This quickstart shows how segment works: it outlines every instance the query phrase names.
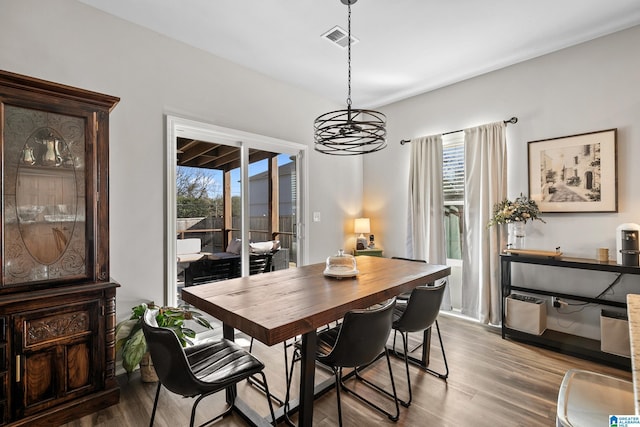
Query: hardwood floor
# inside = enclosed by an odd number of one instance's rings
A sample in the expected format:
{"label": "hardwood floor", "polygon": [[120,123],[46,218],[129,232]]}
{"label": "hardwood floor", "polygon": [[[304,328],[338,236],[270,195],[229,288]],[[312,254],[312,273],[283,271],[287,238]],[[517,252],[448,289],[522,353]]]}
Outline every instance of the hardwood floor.
{"label": "hardwood floor", "polygon": [[[411,374],[414,396],[412,405],[408,408],[401,408],[400,420],[395,424],[347,394],[342,394],[344,425],[451,426],[493,427],[498,426],[555,426],[555,417],[557,393],[563,376],[568,369],[580,368],[631,379],[631,373],[509,340],[502,340],[498,330],[447,315],[441,315],[439,321],[450,369],[450,376],[446,382],[412,367]],[[122,395],[120,404],[66,424],[66,427],[110,426],[146,426],[149,422],[156,385],[141,382],[136,372],[128,382],[126,377],[120,377]],[[188,425],[193,399],[182,398],[162,389],[155,425],[160,427]],[[277,395],[285,396],[283,348],[280,344],[270,348],[258,344],[253,351],[267,366],[266,371],[270,387]],[[337,426],[335,393],[330,392],[314,401],[314,426]],[[202,401],[195,423],[201,423],[224,407],[224,392]],[[268,414],[265,396],[245,382],[239,388],[239,393],[263,414]],[[392,358],[393,371],[399,393],[404,397],[407,393],[404,367],[399,359]],[[381,361],[365,372],[367,376],[389,385],[386,363]],[[433,368],[438,369],[442,366],[439,348],[435,338],[431,353]],[[231,415],[213,425],[245,426],[238,416]],[[317,378],[327,378],[326,374],[318,369]],[[391,401],[380,399],[381,404],[389,405]],[[355,388],[365,393],[360,383]]]}

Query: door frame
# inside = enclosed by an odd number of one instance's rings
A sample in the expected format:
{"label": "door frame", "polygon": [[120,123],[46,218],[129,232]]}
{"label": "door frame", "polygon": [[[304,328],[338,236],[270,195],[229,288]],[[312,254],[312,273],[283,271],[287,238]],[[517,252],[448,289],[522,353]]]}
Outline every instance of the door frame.
{"label": "door frame", "polygon": [[[166,114],[166,179],[165,184],[166,206],[164,218],[165,226],[165,304],[171,306],[177,305],[177,287],[176,278],[177,274],[176,233],[176,189],[177,137],[189,138],[230,145],[241,149],[241,158],[242,194],[241,198],[242,212],[242,240],[248,243],[249,231],[244,225],[249,223],[249,206],[247,194],[248,186],[248,150],[252,148],[296,156],[297,200],[296,209],[297,233],[297,265],[305,265],[308,261],[308,242],[306,238],[306,227],[309,208],[308,187],[308,147],[302,144],[202,122]],[[248,245],[243,245],[242,259],[248,260]]]}

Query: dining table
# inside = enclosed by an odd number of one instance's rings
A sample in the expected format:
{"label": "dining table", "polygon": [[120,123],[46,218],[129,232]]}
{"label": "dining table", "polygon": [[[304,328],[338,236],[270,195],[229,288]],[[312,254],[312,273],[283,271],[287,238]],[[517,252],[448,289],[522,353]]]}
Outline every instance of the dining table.
{"label": "dining table", "polygon": [[[317,347],[317,329],[340,319],[350,310],[368,308],[421,285],[427,285],[450,275],[450,267],[404,260],[365,256],[358,256],[357,261],[357,273],[351,277],[338,278],[324,275],[326,263],[319,263],[239,278],[187,287],[182,290],[182,300],[223,322],[223,337],[233,341],[236,329],[270,346],[301,336],[301,352],[299,398],[290,401],[288,412],[298,411],[298,423],[302,426],[312,426],[314,398],[332,387],[334,381],[328,380],[315,386],[315,358]],[[251,425],[271,425],[269,417],[264,418],[237,394],[235,387],[227,389],[227,401],[233,405],[233,410],[245,419]],[[282,419],[286,415],[282,406],[277,413],[277,418]]]}

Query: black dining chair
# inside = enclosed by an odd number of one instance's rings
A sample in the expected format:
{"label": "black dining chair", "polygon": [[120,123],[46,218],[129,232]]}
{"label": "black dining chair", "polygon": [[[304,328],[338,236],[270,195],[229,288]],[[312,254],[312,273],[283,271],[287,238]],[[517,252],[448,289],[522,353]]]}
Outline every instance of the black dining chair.
{"label": "black dining chair", "polygon": [[[319,332],[317,336],[318,350],[316,356],[317,362],[331,369],[335,379],[339,425],[342,426],[341,389],[350,393],[363,402],[385,415],[394,422],[399,419],[399,404],[388,351],[386,345],[391,329],[393,311],[396,303],[394,298],[383,305],[370,309],[352,310],[346,313],[342,321],[338,326]],[[355,369],[347,377],[353,376],[367,385],[393,398],[395,406],[395,413],[391,413],[345,385],[343,373],[343,368],[351,368]],[[379,386],[361,376],[361,371],[371,365],[384,356],[386,358],[393,394],[389,393]],[[300,359],[300,344],[295,345],[295,354],[292,361],[289,375],[291,379],[295,361]],[[287,401],[289,396],[290,381],[287,385]]]}
{"label": "black dining chair", "polygon": [[[447,281],[443,281],[441,284],[435,285],[419,286],[413,289],[409,298],[405,304],[397,304],[394,311],[392,327],[394,331],[393,348],[394,354],[404,359],[409,393],[409,398],[406,402],[401,400],[402,405],[408,407],[412,400],[412,395],[409,368],[409,362],[417,365],[425,371],[445,380],[449,377],[449,370],[442,338],[437,320]],[[408,333],[413,332],[426,331],[435,324],[437,331],[445,367],[445,373],[437,372],[423,365],[421,360],[411,357],[408,350]],[[397,355],[396,344],[396,336],[398,331],[402,337],[403,345],[403,355]]]}
{"label": "black dining chair", "polygon": [[[402,257],[398,257],[395,256],[390,258],[392,259],[409,261],[413,262],[426,263],[428,262],[426,260],[418,259],[414,259]],[[411,292],[409,291],[401,294],[396,297],[399,303],[400,302],[405,302],[409,299]]]}
{"label": "black dining chair", "polygon": [[[156,321],[157,310],[147,310],[144,315],[142,328],[159,380],[149,426],[153,426],[160,392],[162,385],[172,392],[183,396],[196,398],[191,413],[190,426],[193,427],[197,406],[203,398],[232,386],[254,374],[260,374],[264,383],[271,416],[275,426],[275,417],[266,380],[263,371],[264,365],[252,355],[233,342],[225,339],[219,341],[201,344],[183,348],[176,335],[171,329],[159,327]],[[228,414],[233,407],[233,401],[225,411],[200,426],[208,424]]]}

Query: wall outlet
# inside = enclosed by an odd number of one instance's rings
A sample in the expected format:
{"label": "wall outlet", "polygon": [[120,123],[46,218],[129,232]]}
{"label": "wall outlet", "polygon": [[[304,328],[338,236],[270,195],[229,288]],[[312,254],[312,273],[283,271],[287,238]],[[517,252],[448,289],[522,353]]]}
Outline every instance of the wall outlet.
{"label": "wall outlet", "polygon": [[552,306],[557,308],[561,307],[560,299],[556,297],[552,297]]}

